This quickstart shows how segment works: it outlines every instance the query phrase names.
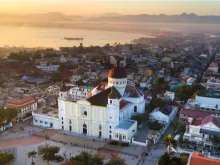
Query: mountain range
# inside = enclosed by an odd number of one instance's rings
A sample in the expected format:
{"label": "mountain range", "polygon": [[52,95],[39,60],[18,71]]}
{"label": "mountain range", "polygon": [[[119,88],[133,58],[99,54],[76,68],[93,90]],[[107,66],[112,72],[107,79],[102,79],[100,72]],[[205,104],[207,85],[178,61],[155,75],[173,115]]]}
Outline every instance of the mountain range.
{"label": "mountain range", "polygon": [[94,21],[113,21],[136,22],[146,22],[165,23],[194,23],[213,24],[219,24],[220,22],[220,16],[209,15],[205,16],[200,16],[193,13],[189,14],[185,13],[180,14],[182,15],[164,15],[166,14],[154,15],[143,14],[137,15],[125,15],[108,17],[102,16],[88,19]]}
{"label": "mountain range", "polygon": [[164,15],[166,14],[154,15],[143,14],[137,15],[123,15],[115,12],[105,13],[99,16],[92,17],[88,18],[82,16],[74,15],[66,15],[62,13],[58,12],[48,12],[50,13],[40,14],[28,14],[22,15],[10,13],[0,13],[0,19],[7,20],[7,21],[16,20],[22,20],[43,21],[73,21],[78,20],[106,22],[106,21],[111,22],[134,22],[155,23],[185,23],[212,24],[220,24],[220,15],[218,16],[213,15],[201,16],[191,13],[192,14],[183,13],[180,15]]}

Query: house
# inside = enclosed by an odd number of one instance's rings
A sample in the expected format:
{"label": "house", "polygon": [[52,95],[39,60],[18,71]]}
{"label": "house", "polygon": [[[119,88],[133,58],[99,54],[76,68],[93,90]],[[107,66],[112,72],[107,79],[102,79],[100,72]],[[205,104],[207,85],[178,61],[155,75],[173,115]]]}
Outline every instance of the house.
{"label": "house", "polygon": [[26,116],[27,118],[32,111],[36,111],[37,109],[37,102],[33,96],[26,96],[22,98],[15,98],[7,99],[6,101],[6,105],[5,103],[4,109],[8,109],[13,108],[20,110],[19,111],[17,118],[18,121],[19,119],[19,121],[25,118]]}
{"label": "house", "polygon": [[175,93],[170,91],[166,91],[164,95],[164,99],[166,100],[170,100],[173,101],[175,97]]}
{"label": "house", "polygon": [[220,164],[220,160],[212,159],[213,158],[208,158],[204,155],[200,153],[196,152],[192,152],[194,153],[191,153],[188,160],[187,165],[218,165]]}
{"label": "house", "polygon": [[61,55],[60,59],[60,63],[66,63],[68,61],[66,57],[63,55]]}
{"label": "house", "polygon": [[59,65],[37,65],[36,67],[40,69],[45,72],[57,72],[59,67]]}
{"label": "house", "polygon": [[183,138],[185,141],[185,139],[199,143],[203,143],[205,145],[212,145],[212,144],[209,139],[210,135],[220,136],[220,119],[216,118],[213,114],[202,119],[194,119],[190,117],[188,118],[188,122],[186,127],[186,131],[184,134]]}
{"label": "house", "polygon": [[181,122],[188,122],[188,117],[191,117],[195,119],[199,119],[204,118],[208,116],[213,114],[219,118],[220,116],[220,108],[219,103],[220,105],[220,99],[218,98],[212,98],[208,97],[196,96],[195,99],[189,99],[182,109],[181,108],[179,120]]}
{"label": "house", "polygon": [[160,107],[154,109],[153,112],[150,113],[150,121],[152,122],[156,120],[157,121],[162,124],[169,124],[174,118],[178,111],[178,107],[174,106],[171,106],[167,105],[162,108],[158,108]]}
{"label": "house", "polygon": [[219,65],[217,62],[214,62],[210,63],[208,68],[207,69],[208,71],[212,71],[213,72],[218,73],[219,68],[218,64]]}
{"label": "house", "polygon": [[196,78],[192,77],[191,77],[187,79],[186,84],[191,86],[196,80]]}
{"label": "house", "polygon": [[81,100],[83,99],[87,99],[89,96],[89,92],[94,88],[91,86],[76,86],[70,89],[70,94],[72,98],[73,101]]}

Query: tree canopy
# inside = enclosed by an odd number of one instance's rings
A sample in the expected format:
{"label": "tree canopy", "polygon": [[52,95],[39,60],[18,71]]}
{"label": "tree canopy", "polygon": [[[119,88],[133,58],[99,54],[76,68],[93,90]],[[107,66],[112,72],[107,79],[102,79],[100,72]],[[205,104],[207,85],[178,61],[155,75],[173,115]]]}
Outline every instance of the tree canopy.
{"label": "tree canopy", "polygon": [[163,127],[156,119],[155,121],[150,123],[149,126],[149,128],[153,130],[158,131]]}
{"label": "tree canopy", "polygon": [[160,98],[155,97],[153,98],[152,99],[149,104],[148,107],[148,109],[149,113],[153,111],[154,109],[158,107],[162,108],[165,104],[163,100]]}
{"label": "tree canopy", "polygon": [[5,109],[1,109],[0,107],[0,127],[5,125],[11,122],[13,118],[16,118],[18,113],[18,110],[13,108]]}
{"label": "tree canopy", "polygon": [[60,148],[61,147],[53,146],[47,146],[47,145],[39,149],[39,155],[42,155],[43,156],[43,160],[46,160],[48,164],[49,165],[49,161],[56,160],[56,154],[59,152]]}
{"label": "tree canopy", "polygon": [[13,160],[15,159],[14,155],[6,152],[2,153],[0,153],[0,163],[1,165],[5,165],[9,163]]}
{"label": "tree canopy", "polygon": [[99,155],[84,151],[82,152],[80,152],[82,153],[78,155],[73,158],[73,159],[71,160],[76,162],[76,165],[103,165],[103,160]]}
{"label": "tree canopy", "polygon": [[123,159],[117,156],[113,156],[106,164],[107,165],[126,165],[125,160],[126,159]]}

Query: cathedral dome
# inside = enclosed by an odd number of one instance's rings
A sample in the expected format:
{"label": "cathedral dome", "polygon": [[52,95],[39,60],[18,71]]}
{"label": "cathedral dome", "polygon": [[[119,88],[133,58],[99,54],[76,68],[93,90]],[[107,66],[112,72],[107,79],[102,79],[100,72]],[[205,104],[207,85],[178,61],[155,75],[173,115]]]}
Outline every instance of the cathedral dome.
{"label": "cathedral dome", "polygon": [[122,67],[116,66],[110,70],[108,74],[108,77],[111,78],[118,79],[127,78],[126,72],[124,68]]}

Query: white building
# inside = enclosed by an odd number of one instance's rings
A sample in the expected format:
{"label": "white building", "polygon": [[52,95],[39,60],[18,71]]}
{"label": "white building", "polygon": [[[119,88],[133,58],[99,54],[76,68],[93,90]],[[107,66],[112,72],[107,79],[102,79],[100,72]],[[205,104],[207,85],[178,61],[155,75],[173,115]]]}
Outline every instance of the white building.
{"label": "white building", "polygon": [[28,113],[29,114],[31,115],[32,111],[36,111],[37,109],[37,102],[34,97],[30,96],[26,96],[22,98],[12,98],[7,100],[5,105],[4,108],[4,109],[8,109],[13,108],[20,110],[19,111],[17,118],[19,120],[23,119],[23,118],[27,117]]}
{"label": "white building", "polygon": [[[65,131],[74,132],[80,134],[84,134],[90,136],[96,137],[107,138],[115,140],[119,140],[129,142],[137,130],[137,122],[130,119],[133,114],[138,113],[145,113],[145,104],[144,95],[140,91],[129,85],[127,85],[127,76],[123,67],[116,66],[110,70],[108,76],[108,84],[101,84],[92,90],[91,93],[92,96],[84,100],[73,101],[69,88],[63,84],[60,90],[58,101],[59,128]],[[47,116],[42,115],[37,120],[44,121]],[[35,120],[36,116],[37,115],[33,114]]]}
{"label": "white building", "polygon": [[69,93],[72,98],[73,101],[81,100],[86,99],[89,97],[89,92],[94,88],[91,86],[76,86],[72,88],[71,88]]}
{"label": "white building", "polygon": [[63,55],[61,55],[60,59],[60,63],[66,63],[68,61],[66,57]]}
{"label": "white building", "polygon": [[59,67],[59,65],[37,65],[36,67],[40,69],[45,72],[57,72]]}
{"label": "white building", "polygon": [[164,99],[173,101],[175,97],[175,93],[170,91],[166,91],[166,93],[164,95]]}
{"label": "white building", "polygon": [[202,143],[205,145],[212,145],[209,138],[210,136],[211,135],[220,136],[220,119],[216,118],[213,114],[202,119],[194,119],[190,117],[188,119],[188,123],[186,127],[186,131],[184,134],[183,139],[188,139],[186,140],[193,141],[198,143]]}
{"label": "white building", "polygon": [[151,122],[156,121],[157,121],[162,124],[169,124],[175,117],[178,111],[178,107],[172,106],[166,106],[166,107],[159,109],[161,108],[157,108],[153,110],[154,111],[150,113],[150,120]]}
{"label": "white building", "polygon": [[192,77],[191,77],[187,79],[186,84],[191,86],[196,80],[196,78]]}

